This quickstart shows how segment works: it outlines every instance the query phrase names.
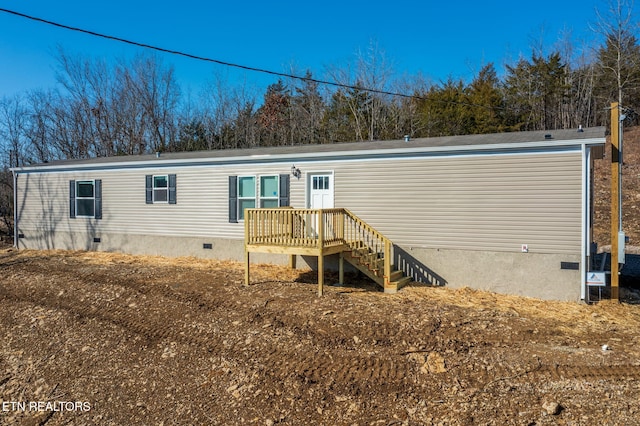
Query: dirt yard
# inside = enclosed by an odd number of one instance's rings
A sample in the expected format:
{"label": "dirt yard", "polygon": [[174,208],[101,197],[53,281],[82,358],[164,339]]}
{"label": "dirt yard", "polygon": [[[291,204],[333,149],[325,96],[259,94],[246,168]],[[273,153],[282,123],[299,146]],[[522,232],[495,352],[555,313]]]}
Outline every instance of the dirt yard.
{"label": "dirt yard", "polygon": [[210,424],[295,425],[312,424],[335,425],[493,425],[516,424],[632,425],[640,422],[640,305],[607,302],[591,305],[542,301],[475,291],[411,286],[396,295],[385,295],[352,278],[346,287],[327,287],[323,298],[316,297],[316,274],[271,266],[252,269],[253,285],[244,287],[241,263],[88,253],[21,251],[6,249],[0,252],[0,424],[53,425],[175,425]]}

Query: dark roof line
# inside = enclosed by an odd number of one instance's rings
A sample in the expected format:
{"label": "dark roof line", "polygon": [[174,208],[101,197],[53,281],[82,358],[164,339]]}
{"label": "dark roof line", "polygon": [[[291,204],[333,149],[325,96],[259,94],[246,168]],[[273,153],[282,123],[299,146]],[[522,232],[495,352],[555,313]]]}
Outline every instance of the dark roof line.
{"label": "dark roof line", "polygon": [[483,147],[488,148],[495,145],[513,145],[536,142],[551,146],[562,141],[577,141],[587,139],[605,139],[605,127],[584,128],[581,132],[575,129],[565,130],[516,132],[474,135],[449,136],[403,140],[374,141],[308,145],[296,145],[201,151],[192,151],[90,158],[83,159],[60,160],[24,167],[28,169],[65,166],[104,165],[111,163],[156,162],[176,162],[188,160],[209,159],[221,160],[245,157],[256,160],[267,157],[289,157],[297,155],[308,156],[315,154],[324,155],[344,155],[376,151],[395,150],[430,149],[443,151],[449,148],[453,151],[464,148]]}

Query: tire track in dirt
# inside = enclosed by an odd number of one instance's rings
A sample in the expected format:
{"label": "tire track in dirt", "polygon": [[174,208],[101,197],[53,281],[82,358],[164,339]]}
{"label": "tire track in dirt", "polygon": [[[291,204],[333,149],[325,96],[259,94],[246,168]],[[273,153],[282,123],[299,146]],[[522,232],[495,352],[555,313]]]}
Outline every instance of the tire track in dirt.
{"label": "tire track in dirt", "polygon": [[[612,379],[640,379],[640,365],[597,366],[599,367],[584,365],[564,365],[552,367],[555,375],[562,379],[594,379],[596,380],[603,379],[607,380]],[[540,372],[548,373],[546,368]]]}
{"label": "tire track in dirt", "polygon": [[542,379],[555,381],[568,380],[640,380],[640,365],[629,364],[613,366],[600,366],[596,367],[587,365],[546,365],[540,364],[524,370],[518,370],[510,368],[503,368],[502,371],[495,371],[493,374],[494,378],[483,385],[485,387],[493,383],[504,381],[514,381],[523,380],[527,382],[536,382]]}
{"label": "tire track in dirt", "polygon": [[[268,351],[258,346],[247,352],[247,345],[236,341],[224,344],[224,336],[215,336],[210,334],[186,333],[167,324],[154,324],[137,318],[131,309],[113,305],[99,307],[85,304],[81,302],[60,300],[45,294],[37,295],[33,294],[29,295],[5,289],[0,299],[8,301],[32,304],[58,310],[62,310],[73,316],[111,323],[128,331],[133,334],[139,335],[151,342],[167,340],[198,347],[210,353],[214,352],[229,358],[239,359],[247,366],[268,371],[270,375],[278,377],[296,376],[306,382],[314,383],[328,379],[325,372],[336,371],[329,379],[338,386],[352,386],[356,383],[371,386],[385,385],[400,388],[406,382],[409,375],[409,364],[401,358],[355,356],[348,352],[341,354],[332,353],[331,357],[311,354],[307,351],[294,353],[269,346]],[[255,352],[268,354],[260,358],[254,356]],[[322,341],[317,347],[323,349]]]}
{"label": "tire track in dirt", "polygon": [[[202,292],[192,292],[185,289],[175,290],[171,284],[157,283],[157,279],[143,274],[136,269],[115,275],[102,270],[91,270],[87,272],[74,270],[71,274],[75,277],[77,284],[83,287],[93,288],[97,286],[103,290],[119,288],[125,290],[148,296],[161,296],[182,303],[191,304],[208,311],[227,308],[238,308],[235,304],[222,297],[214,297],[209,292],[205,297]],[[69,277],[65,268],[54,272],[47,267],[36,262],[29,262],[28,267],[28,275],[39,274],[50,278],[57,277],[62,282],[69,282]],[[65,264],[69,268],[73,270],[74,264]],[[180,285],[179,280],[174,283]],[[149,281],[154,283],[149,285]]]}
{"label": "tire track in dirt", "polygon": [[272,376],[281,378],[293,376],[306,383],[330,382],[334,387],[379,386],[383,385],[393,388],[401,389],[410,379],[409,363],[405,362],[402,358],[392,358],[373,356],[362,356],[350,354],[340,354],[332,353],[330,357],[326,355],[303,353],[293,354],[287,351],[274,349],[258,362],[262,369]]}
{"label": "tire track in dirt", "polygon": [[190,330],[189,334],[184,333],[168,324],[150,323],[148,318],[144,321],[135,317],[132,308],[124,308],[116,305],[98,307],[77,301],[60,300],[49,295],[24,295],[17,292],[4,289],[0,296],[0,300],[5,300],[36,305],[52,309],[65,311],[72,316],[88,319],[94,319],[101,322],[107,322],[115,325],[134,334],[139,335],[151,342],[168,339],[184,344],[202,346],[210,352],[221,346],[222,339],[218,336],[209,335],[197,335],[198,330]]}

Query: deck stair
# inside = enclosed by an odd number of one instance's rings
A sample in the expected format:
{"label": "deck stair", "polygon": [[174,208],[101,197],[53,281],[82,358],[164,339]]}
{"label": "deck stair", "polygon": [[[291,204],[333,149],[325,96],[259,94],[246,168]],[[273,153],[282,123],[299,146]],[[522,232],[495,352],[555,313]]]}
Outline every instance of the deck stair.
{"label": "deck stair", "polygon": [[389,282],[385,287],[384,263],[385,265],[384,251],[377,251],[373,248],[365,245],[361,242],[350,244],[351,249],[342,253],[343,258],[357,269],[386,290],[391,291],[398,289],[410,282],[411,278],[404,276],[403,272],[395,269],[392,264],[392,270],[389,276]]}
{"label": "deck stair", "polygon": [[394,268],[393,262],[393,245],[391,241],[368,224],[346,209],[322,209],[318,210],[306,209],[281,208],[277,209],[246,209],[245,214],[245,246],[246,260],[245,282],[249,283],[249,252],[283,253],[291,256],[291,266],[295,268],[295,255],[318,255],[319,294],[322,294],[324,263],[324,256],[338,253],[340,257],[340,284],[344,281],[343,261],[345,260],[379,285],[388,293],[394,293],[411,280],[401,271]]}

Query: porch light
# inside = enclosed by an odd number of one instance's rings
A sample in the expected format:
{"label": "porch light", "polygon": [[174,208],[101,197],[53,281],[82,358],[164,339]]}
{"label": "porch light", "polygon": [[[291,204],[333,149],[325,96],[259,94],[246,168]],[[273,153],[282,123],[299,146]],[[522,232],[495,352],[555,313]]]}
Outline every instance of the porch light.
{"label": "porch light", "polygon": [[297,167],[294,165],[292,165],[291,170],[291,174],[298,179],[300,179],[301,175],[301,172],[299,168],[295,168]]}

